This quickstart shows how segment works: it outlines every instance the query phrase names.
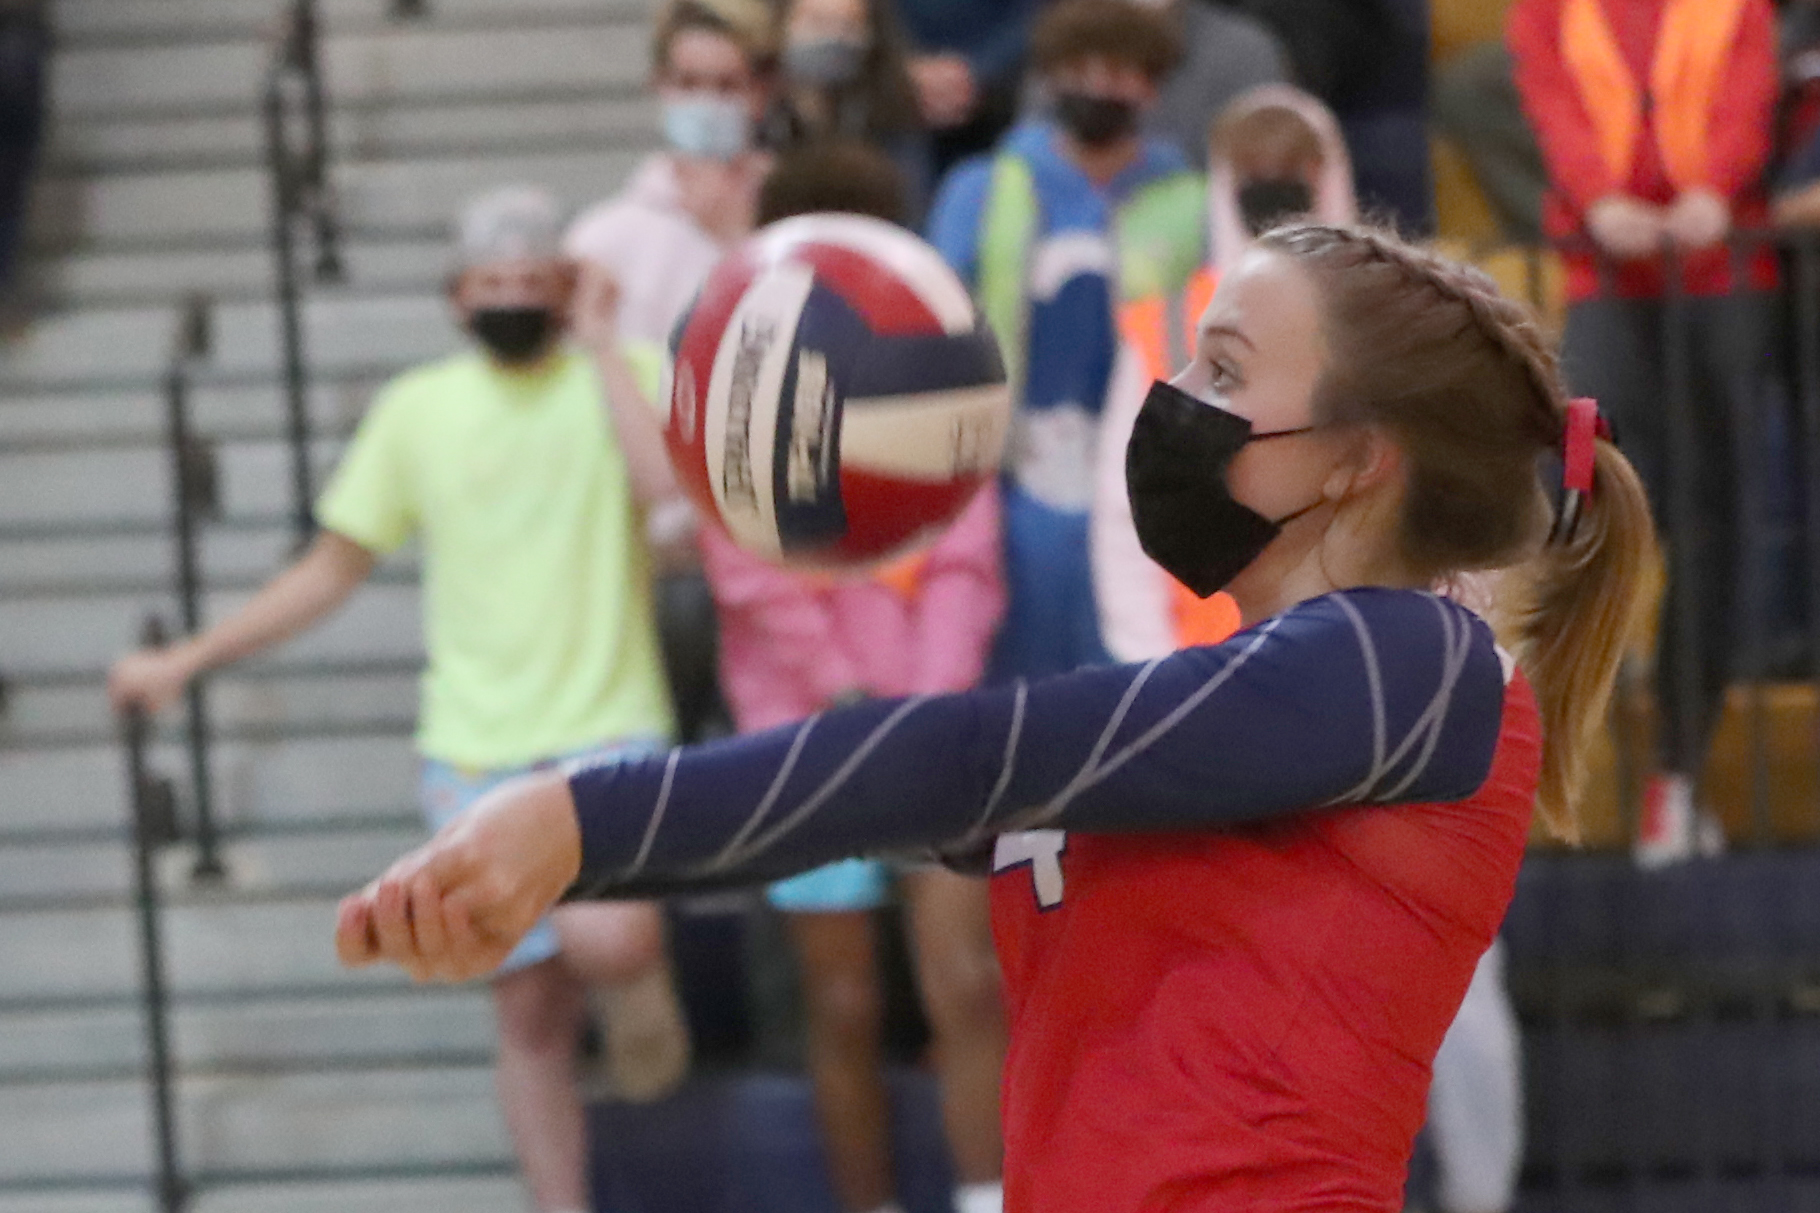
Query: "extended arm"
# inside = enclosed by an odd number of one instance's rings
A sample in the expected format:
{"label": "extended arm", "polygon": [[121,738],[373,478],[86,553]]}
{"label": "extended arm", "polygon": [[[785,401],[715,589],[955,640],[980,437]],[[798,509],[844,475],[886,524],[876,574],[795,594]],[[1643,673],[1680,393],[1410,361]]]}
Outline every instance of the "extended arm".
{"label": "extended arm", "polygon": [[633,763],[534,778],[498,790],[342,906],[336,932],[339,955],[350,966],[391,959],[421,979],[463,979],[489,972],[565,889],[583,896],[637,896],[755,881],[801,871],[840,856],[892,849],[965,850],[1003,831],[1046,826],[1099,832],[1197,830],[1348,803],[1453,800],[1472,794],[1489,773],[1502,721],[1504,667],[1485,624],[1455,603],[1403,591],[1355,591],[1315,600],[1221,646],[1191,650],[1145,666],[1093,670],[1031,686],[935,698],[865,704],[765,733]]}
{"label": "extended arm", "polygon": [[324,530],[300,559],[277,575],[235,614],[198,635],[165,648],[134,653],[118,661],[109,674],[109,695],[117,710],[136,705],[155,712],[168,704],[196,676],[283,642],[335,611],[369,576],[376,560],[366,548],[333,531]]}
{"label": "extended arm", "polygon": [[1453,800],[1472,794],[1488,773],[1501,721],[1504,671],[1486,625],[1461,607],[1426,595],[1364,590],[1315,600],[1221,646],[1189,650],[1147,665],[1095,669],[1048,681],[962,695],[870,703],[765,733],[629,764],[579,772],[569,781],[580,829],[582,894],[613,896],[782,876],[840,857],[882,851],[966,850],[1002,832],[1041,827],[1097,832],[1203,830],[1342,803]]}

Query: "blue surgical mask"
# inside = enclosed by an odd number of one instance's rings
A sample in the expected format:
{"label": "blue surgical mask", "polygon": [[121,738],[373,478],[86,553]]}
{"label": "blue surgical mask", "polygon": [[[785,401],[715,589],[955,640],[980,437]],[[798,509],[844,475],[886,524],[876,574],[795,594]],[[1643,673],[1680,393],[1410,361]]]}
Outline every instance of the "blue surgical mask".
{"label": "blue surgical mask", "polygon": [[662,103],[663,128],[667,144],[677,153],[721,160],[731,160],[747,150],[750,144],[752,122],[744,99],[725,97],[711,93],[686,93],[667,98]]}

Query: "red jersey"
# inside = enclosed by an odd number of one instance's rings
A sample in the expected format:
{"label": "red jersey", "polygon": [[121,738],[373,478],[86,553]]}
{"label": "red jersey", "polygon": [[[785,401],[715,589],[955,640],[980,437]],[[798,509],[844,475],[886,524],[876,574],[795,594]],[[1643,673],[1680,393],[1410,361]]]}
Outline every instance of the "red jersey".
{"label": "red jersey", "polygon": [[1358,807],[1197,835],[1089,835],[1049,831],[1001,839],[992,891],[994,927],[1005,976],[1012,1030],[1004,1091],[1009,1213],[1159,1213],[1164,1210],[1400,1210],[1408,1158],[1424,1117],[1431,1062],[1509,903],[1528,834],[1541,760],[1540,724],[1530,688],[1519,673],[1510,679],[1491,776],[1477,793],[1458,803]]}

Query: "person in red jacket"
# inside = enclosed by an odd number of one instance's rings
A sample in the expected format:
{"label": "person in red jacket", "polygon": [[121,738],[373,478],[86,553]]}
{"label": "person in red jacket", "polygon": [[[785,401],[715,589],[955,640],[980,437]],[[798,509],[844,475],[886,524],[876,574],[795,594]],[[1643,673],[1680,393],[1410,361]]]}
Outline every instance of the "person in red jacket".
{"label": "person in red jacket", "polygon": [[[1719,846],[1716,824],[1696,813],[1692,786],[1718,714],[1732,655],[1738,573],[1738,434],[1747,421],[1769,357],[1777,263],[1770,248],[1729,241],[1735,231],[1765,226],[1768,211],[1761,181],[1770,156],[1779,79],[1774,12],[1768,0],[1517,0],[1507,30],[1525,108],[1537,132],[1552,181],[1544,219],[1548,235],[1566,247],[1570,303],[1562,358],[1572,390],[1599,398],[1648,486],[1669,545],[1672,584],[1663,616],[1657,674],[1661,717],[1656,772],[1646,785],[1638,857],[1647,864],[1687,856],[1698,842]],[[1681,389],[1688,392],[1691,429],[1677,436],[1671,409]],[[1671,249],[1686,307],[1669,307]],[[1685,352],[1686,379],[1670,374],[1670,349]],[[1674,525],[1681,509],[1692,525]],[[1675,459],[1677,447],[1697,457]]]}

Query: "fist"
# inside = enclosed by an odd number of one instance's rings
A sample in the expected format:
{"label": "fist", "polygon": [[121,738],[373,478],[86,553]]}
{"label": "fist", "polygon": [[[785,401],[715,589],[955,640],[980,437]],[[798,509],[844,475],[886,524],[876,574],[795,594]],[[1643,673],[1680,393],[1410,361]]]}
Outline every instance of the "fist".
{"label": "fist", "polygon": [[340,962],[352,968],[385,960],[398,965],[420,981],[464,981],[492,973],[522,937],[574,882],[581,866],[580,834],[566,778],[558,774],[532,776],[501,786],[439,832],[430,842],[403,857],[367,888],[343,900],[337,917],[336,944]]}
{"label": "fist", "polygon": [[1607,253],[1620,260],[1637,260],[1657,254],[1668,231],[1662,210],[1624,195],[1613,195],[1596,202],[1587,212],[1587,228],[1596,243]]}
{"label": "fist", "polygon": [[172,649],[145,649],[120,658],[110,670],[107,682],[108,697],[114,711],[121,712],[137,708],[154,715],[171,704],[181,695],[191,676],[188,666]]}
{"label": "fist", "polygon": [[934,130],[960,126],[971,117],[977,102],[977,84],[970,66],[962,56],[951,54],[937,54],[918,57],[909,63],[909,71],[923,118]]}
{"label": "fist", "polygon": [[1687,249],[1705,249],[1721,244],[1731,232],[1731,208],[1724,198],[1710,190],[1696,189],[1682,194],[1668,213],[1666,221],[1668,231],[1680,247]]}

